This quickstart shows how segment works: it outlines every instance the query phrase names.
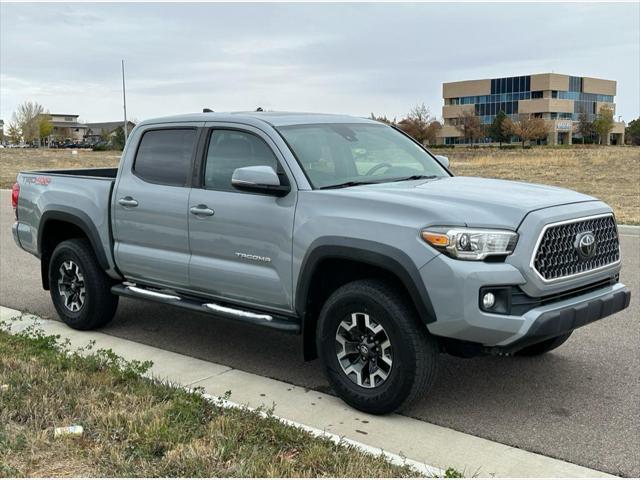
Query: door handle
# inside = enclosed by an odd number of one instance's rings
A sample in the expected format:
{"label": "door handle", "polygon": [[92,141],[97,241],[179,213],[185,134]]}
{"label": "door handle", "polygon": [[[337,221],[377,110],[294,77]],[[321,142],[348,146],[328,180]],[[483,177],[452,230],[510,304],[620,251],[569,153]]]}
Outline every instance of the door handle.
{"label": "door handle", "polygon": [[127,207],[136,207],[138,206],[138,202],[130,196],[125,196],[127,197],[121,198],[117,202],[121,205]]}
{"label": "door handle", "polygon": [[190,213],[195,215],[204,216],[213,216],[215,212],[214,211],[213,209],[208,208],[208,206],[203,204],[199,204],[201,205],[194,206],[190,208]]}

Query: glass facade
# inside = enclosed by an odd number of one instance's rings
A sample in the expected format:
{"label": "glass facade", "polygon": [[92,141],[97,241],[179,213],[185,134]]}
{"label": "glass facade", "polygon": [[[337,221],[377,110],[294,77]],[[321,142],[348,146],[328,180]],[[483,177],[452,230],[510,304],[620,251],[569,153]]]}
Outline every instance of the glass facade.
{"label": "glass facade", "polygon": [[555,119],[561,119],[572,120],[574,114],[570,113],[562,112],[551,112],[550,115],[550,119],[554,120]]}
{"label": "glass facade", "polygon": [[[589,120],[593,121],[597,114],[597,102],[608,103],[614,103],[614,96],[610,95],[587,93],[583,93],[583,77],[569,76],[569,86],[567,91],[555,90],[539,90],[531,91],[531,76],[521,76],[490,79],[490,95],[463,96],[445,99],[445,105],[473,105],[475,114],[484,125],[491,124],[499,112],[503,112],[516,121],[519,111],[519,101],[524,100],[548,98],[570,100],[574,103],[573,112],[540,112],[532,115],[549,120],[567,120],[578,121],[581,113],[587,113]],[[456,137],[447,137],[444,142],[449,145],[465,143],[464,139]],[[491,142],[491,138],[484,138],[477,143],[486,143]],[[454,119],[449,119],[449,124],[453,125],[457,123]]]}
{"label": "glass facade", "polygon": [[569,79],[569,91],[572,92],[582,92],[583,88],[583,81],[582,77],[578,77],[570,76]]}
{"label": "glass facade", "polygon": [[493,79],[491,81],[491,94],[497,94],[519,92],[526,92],[530,91],[530,84],[531,76],[521,76],[519,77],[509,77]]}
{"label": "glass facade", "polygon": [[557,98],[572,100],[582,101],[601,102],[606,102],[613,103],[614,99],[614,96],[610,95],[595,94],[589,93],[575,92],[567,91],[569,92],[561,91],[557,91]]}

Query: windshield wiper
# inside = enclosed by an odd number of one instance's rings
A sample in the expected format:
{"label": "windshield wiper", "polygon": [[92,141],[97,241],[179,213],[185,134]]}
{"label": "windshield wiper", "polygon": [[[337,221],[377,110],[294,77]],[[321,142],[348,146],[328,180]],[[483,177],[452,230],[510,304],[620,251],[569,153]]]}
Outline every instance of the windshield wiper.
{"label": "windshield wiper", "polygon": [[349,181],[343,183],[332,185],[325,186],[318,188],[321,189],[336,189],[355,186],[371,184],[377,183],[379,182],[369,181]]}
{"label": "windshield wiper", "polygon": [[436,175],[423,175],[417,174],[419,175],[411,175],[411,176],[392,179],[387,180],[387,181],[392,182],[396,182],[414,180],[427,179],[431,179],[438,178],[438,176]]}

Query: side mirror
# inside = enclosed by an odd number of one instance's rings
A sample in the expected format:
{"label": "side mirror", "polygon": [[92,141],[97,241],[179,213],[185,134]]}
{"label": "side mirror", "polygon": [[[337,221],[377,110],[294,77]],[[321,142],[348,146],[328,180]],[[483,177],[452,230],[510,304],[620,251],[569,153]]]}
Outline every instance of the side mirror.
{"label": "side mirror", "polygon": [[283,196],[290,192],[290,186],[282,184],[278,175],[272,167],[268,166],[251,166],[239,168],[234,170],[231,181],[232,186],[240,190],[248,191],[278,196]]}
{"label": "side mirror", "polygon": [[450,163],[448,157],[441,155],[435,155],[435,156],[438,160],[445,168],[449,168]]}

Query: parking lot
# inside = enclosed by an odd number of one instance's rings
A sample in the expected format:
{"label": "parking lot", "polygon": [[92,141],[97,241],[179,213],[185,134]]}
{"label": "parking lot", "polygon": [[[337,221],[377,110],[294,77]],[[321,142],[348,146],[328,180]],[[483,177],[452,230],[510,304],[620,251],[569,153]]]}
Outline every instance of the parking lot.
{"label": "parking lot", "polygon": [[[576,331],[571,340],[554,352],[539,358],[489,358],[463,359],[444,356],[438,382],[429,396],[404,413],[413,417],[500,442],[618,475],[640,476],[640,460],[637,450],[640,440],[640,338],[638,296],[640,289],[640,237],[626,234],[621,237],[623,264],[622,279],[632,290],[632,302],[629,310]],[[116,318],[104,331],[110,334],[325,392],[329,391],[318,362],[303,363],[299,338],[151,303],[122,299]],[[56,318],[48,293],[41,289],[38,260],[19,249],[13,243],[10,229],[13,218],[8,191],[2,191],[0,198],[0,253],[2,258],[0,277],[0,303],[11,308],[28,311],[50,318]]]}

